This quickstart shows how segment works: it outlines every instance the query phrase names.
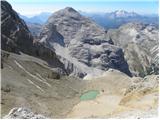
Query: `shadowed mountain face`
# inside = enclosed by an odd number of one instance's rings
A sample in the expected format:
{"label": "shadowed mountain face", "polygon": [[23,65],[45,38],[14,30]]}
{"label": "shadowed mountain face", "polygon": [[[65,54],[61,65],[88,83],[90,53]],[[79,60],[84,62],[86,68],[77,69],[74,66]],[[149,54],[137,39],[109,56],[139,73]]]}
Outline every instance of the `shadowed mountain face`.
{"label": "shadowed mountain face", "polygon": [[20,51],[28,53],[32,53],[31,52],[33,45],[33,40],[32,36],[23,20],[19,18],[19,17],[15,11],[13,10],[12,9],[11,5],[9,4],[5,1],[1,1],[1,17],[2,23],[1,23],[2,41],[2,49],[5,50],[12,52],[14,52],[18,53]]}
{"label": "shadowed mountain face", "polygon": [[[88,74],[90,74],[85,70],[81,70],[85,67],[81,67],[83,66],[90,67],[87,69],[94,69],[102,71],[105,71],[111,68],[117,69],[129,75],[131,75],[128,68],[128,65],[124,58],[123,54],[122,49],[114,45],[113,41],[112,40],[107,38],[106,35],[106,31],[95,23],[89,19],[81,15],[75,10],[72,8],[68,7],[66,8],[56,12],[50,17],[49,18],[42,31],[40,35],[40,38],[42,43],[46,43],[48,42],[50,46],[55,49],[57,55],[58,54],[61,58],[65,58],[68,61],[72,62],[74,66],[79,67],[77,68],[82,69],[78,71],[83,71],[83,73]],[[62,41],[62,39],[58,40],[59,42],[55,41],[56,35],[51,32],[53,32],[53,28],[49,26],[54,25],[55,25],[57,30],[64,38]],[[65,48],[65,56],[63,51]],[[63,63],[65,64],[65,62],[63,59]],[[69,67],[68,64],[67,67]],[[61,44],[63,43],[64,45]]]}
{"label": "shadowed mountain face", "polygon": [[48,64],[52,66],[53,67],[57,67],[61,69],[64,71],[63,65],[58,59],[56,56],[55,52],[47,47],[46,45],[39,43],[33,40],[33,38],[25,23],[22,19],[19,18],[18,14],[14,11],[9,3],[5,1],[1,1],[1,21],[2,19],[1,26],[1,46],[2,50],[3,50],[16,53],[19,54],[22,52],[42,59],[48,62]]}

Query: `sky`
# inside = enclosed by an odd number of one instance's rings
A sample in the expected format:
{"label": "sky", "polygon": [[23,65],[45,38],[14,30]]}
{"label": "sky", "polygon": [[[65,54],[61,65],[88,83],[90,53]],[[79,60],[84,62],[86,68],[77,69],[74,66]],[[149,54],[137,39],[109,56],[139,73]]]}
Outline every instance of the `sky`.
{"label": "sky", "polygon": [[57,11],[66,7],[72,7],[77,10],[80,11],[78,10],[85,12],[91,12],[95,13],[100,12],[111,12],[117,10],[125,10],[130,12],[134,12],[133,11],[139,14],[158,14],[158,0],[7,0],[12,6],[14,10],[23,15],[30,17],[43,12],[49,12],[53,13],[53,12]]}

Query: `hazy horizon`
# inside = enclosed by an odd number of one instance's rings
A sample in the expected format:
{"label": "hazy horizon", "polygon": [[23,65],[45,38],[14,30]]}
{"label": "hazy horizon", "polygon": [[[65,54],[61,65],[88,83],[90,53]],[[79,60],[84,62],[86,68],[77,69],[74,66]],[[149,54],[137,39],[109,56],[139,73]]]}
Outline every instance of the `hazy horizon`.
{"label": "hazy horizon", "polygon": [[135,12],[139,14],[158,14],[158,0],[75,0],[51,0],[29,0],[7,0],[12,6],[14,10],[15,10],[22,15],[24,15],[28,17],[31,17],[38,14],[45,12],[53,13],[57,11],[66,7],[71,7],[78,11],[80,11],[88,13],[101,13],[112,12],[118,10],[124,10],[128,12]]}

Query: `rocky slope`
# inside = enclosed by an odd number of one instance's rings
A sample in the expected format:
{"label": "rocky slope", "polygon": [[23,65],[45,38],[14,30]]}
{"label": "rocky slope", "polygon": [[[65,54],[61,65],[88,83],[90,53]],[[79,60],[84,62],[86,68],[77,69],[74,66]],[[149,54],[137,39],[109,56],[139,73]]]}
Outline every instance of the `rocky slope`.
{"label": "rocky slope", "polygon": [[122,26],[118,29],[109,30],[107,34],[108,38],[112,39],[115,44],[123,48],[124,49],[125,57],[129,65],[131,71],[136,75],[145,76],[146,74],[150,74],[153,73],[158,74],[158,32],[158,28],[155,26],[150,24],[136,23],[129,23]]}
{"label": "rocky slope", "polygon": [[2,49],[5,50],[12,52],[14,52],[18,53],[20,51],[28,53],[31,53],[33,41],[32,36],[23,20],[21,20],[17,14],[12,8],[10,4],[9,4],[5,1],[1,1],[1,18],[2,22],[1,23],[2,41]]}
{"label": "rocky slope", "polygon": [[[73,106],[78,103],[80,94],[85,86],[86,85],[80,81],[83,81],[76,78],[67,77],[63,76],[59,76],[52,67],[48,67],[47,62],[32,56],[25,54],[17,55],[19,54],[10,53],[5,51],[1,51],[3,52],[3,69],[1,69],[1,77],[2,75],[1,84],[1,117],[3,117],[8,114],[11,109],[16,107],[27,108],[31,109],[34,113],[38,113],[48,117],[49,118],[62,118],[66,115],[68,111],[70,111]],[[21,117],[22,115],[20,114],[25,112],[19,112],[15,114],[19,114]]]}
{"label": "rocky slope", "polygon": [[145,78],[141,78],[137,77],[129,78],[123,74],[117,71],[113,70],[112,71],[108,71],[102,76],[90,79],[89,83],[92,87],[92,89],[97,90],[102,90],[99,94],[95,99],[91,100],[82,101],[75,105],[72,110],[67,116],[69,118],[118,118],[122,119],[127,118],[137,119],[142,118],[157,118],[158,116],[158,86],[159,76],[154,75],[146,76]]}
{"label": "rocky slope", "polygon": [[[82,66],[86,66],[86,68],[91,69],[88,71],[94,70],[91,71],[105,71],[111,68],[117,69],[131,76],[130,72],[128,68],[128,65],[123,56],[123,52],[122,49],[114,45],[112,40],[106,38],[106,31],[95,23],[89,19],[81,15],[75,10],[72,8],[68,7],[66,8],[56,12],[49,18],[40,35],[40,42],[45,43],[49,43],[50,47],[55,49],[56,53],[56,54],[60,56],[60,58],[64,60],[63,63],[67,63],[64,61],[69,61],[70,65],[74,66],[80,70],[77,71],[82,71],[83,75],[88,74],[86,70],[84,71]],[[59,38],[55,32],[54,33],[55,29],[64,37]],[[69,69],[70,67],[71,66],[66,65]],[[64,56],[64,52],[65,50],[65,54]],[[54,39],[57,38],[59,39]],[[73,70],[74,73],[74,68]]]}
{"label": "rocky slope", "polygon": [[[114,45],[111,39],[107,39],[103,29],[99,28],[98,26],[87,19],[82,17],[86,22],[81,24],[80,30],[86,29],[85,34],[81,31],[77,31],[77,33],[71,41],[61,33],[60,34],[57,30],[61,28],[56,28],[55,24],[47,24],[44,28],[44,30],[41,34],[41,39],[33,39],[25,24],[17,15],[6,1],[1,1],[2,15],[2,45],[1,56],[2,60],[1,65],[1,117],[4,118],[80,118],[126,118],[132,115],[135,119],[140,113],[140,118],[143,118],[147,116],[157,117],[158,97],[159,88],[158,87],[158,83],[159,77],[156,75],[151,75],[144,78],[134,77],[133,79],[124,73],[128,73],[128,66],[124,59],[122,49]],[[73,71],[81,77],[84,77],[82,74],[86,75],[87,73],[97,75],[95,76],[85,76],[85,81],[77,77],[65,76],[60,76],[57,71],[61,73],[65,72],[63,67],[67,68],[67,73],[73,73]],[[100,65],[90,64],[92,59],[88,59],[88,54],[85,53],[86,47],[90,56],[97,55],[97,59],[101,58]],[[91,97],[93,98],[89,100],[83,99],[80,98],[85,94],[96,90],[96,96],[89,95],[84,97]],[[65,12],[73,12],[73,10],[77,16],[78,13],[72,9],[66,7]],[[157,54],[157,46],[151,50],[154,56]],[[106,68],[115,68],[119,70],[110,69],[106,72],[103,65],[107,65]],[[77,58],[80,57],[75,55],[80,53],[82,58]],[[68,31],[66,35],[70,35],[70,31]],[[59,60],[63,61],[64,66]],[[73,28],[67,27],[67,30]],[[79,23],[73,16],[74,20]],[[154,60],[158,60],[156,56]],[[93,28],[90,32],[90,27]],[[76,53],[73,53],[76,48]],[[89,35],[92,38],[88,38]],[[77,50],[77,44],[79,46]],[[58,57],[55,52],[59,55]]]}
{"label": "rocky slope", "polygon": [[[145,117],[144,113],[151,116],[157,117],[157,111],[156,107],[158,106],[158,76],[149,76],[145,78],[130,78],[125,74],[119,71],[115,70],[110,70],[106,72],[102,75],[95,78],[91,78],[87,80],[83,80],[72,77],[59,77],[57,73],[50,67],[48,67],[46,62],[42,60],[25,54],[19,55],[13,53],[3,52],[5,60],[3,67],[1,70],[2,79],[1,82],[1,112],[2,117],[9,117],[16,118],[12,115],[17,115],[17,118],[32,117],[36,118],[43,117],[32,113],[38,113],[45,116],[47,118],[125,118],[130,117],[130,114],[132,114],[132,118],[138,118],[139,113],[141,118]],[[95,99],[83,101],[79,98],[88,91],[93,91],[91,90],[95,90],[99,92],[98,96]],[[16,107],[21,109],[10,112],[12,114],[8,114],[11,109]],[[22,109],[27,107],[33,111],[33,112],[28,111],[28,109]]]}
{"label": "rocky slope", "polygon": [[28,54],[42,59],[48,62],[49,65],[53,67],[61,69],[62,72],[65,73],[64,66],[59,60],[56,56],[54,50],[49,49],[46,45],[36,42],[36,40],[33,40],[33,38],[25,23],[22,19],[19,18],[18,14],[14,11],[9,3],[5,1],[1,1],[1,21],[2,19],[1,26],[1,49],[6,51],[13,52],[19,54],[22,52]]}
{"label": "rocky slope", "polygon": [[42,115],[38,114],[34,114],[30,109],[24,108],[14,108],[10,110],[9,114],[3,117],[5,119],[45,119],[47,118]]}
{"label": "rocky slope", "polygon": [[40,31],[41,33],[42,25],[41,24],[35,23],[28,23],[30,22],[26,23],[28,28],[32,34],[34,38],[35,36],[35,39],[38,35],[39,36]]}

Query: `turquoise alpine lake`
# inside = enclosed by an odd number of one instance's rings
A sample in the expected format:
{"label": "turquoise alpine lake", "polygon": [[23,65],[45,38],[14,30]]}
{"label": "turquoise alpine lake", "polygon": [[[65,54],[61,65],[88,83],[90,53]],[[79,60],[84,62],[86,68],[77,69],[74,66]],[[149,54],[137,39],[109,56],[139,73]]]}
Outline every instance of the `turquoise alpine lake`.
{"label": "turquoise alpine lake", "polygon": [[96,98],[99,93],[99,91],[97,90],[90,90],[86,92],[80,96],[80,100],[84,101],[85,100],[92,100]]}

